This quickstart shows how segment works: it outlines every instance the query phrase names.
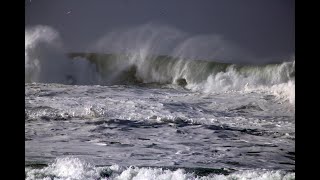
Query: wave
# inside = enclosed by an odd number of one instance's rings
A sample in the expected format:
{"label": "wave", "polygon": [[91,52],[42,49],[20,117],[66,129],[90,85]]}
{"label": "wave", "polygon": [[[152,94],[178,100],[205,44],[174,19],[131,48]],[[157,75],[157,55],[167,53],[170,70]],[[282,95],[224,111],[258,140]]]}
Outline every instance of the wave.
{"label": "wave", "polygon": [[164,55],[157,56],[153,55],[144,56],[133,54],[113,54],[91,53],[67,53],[68,57],[72,59],[79,59],[83,58],[89,61],[96,66],[97,71],[106,82],[114,80],[117,81],[121,81],[122,77],[129,80],[131,79],[143,83],[179,84],[184,78],[185,84],[198,84],[207,80],[210,76],[215,78],[226,79],[224,75],[232,76],[233,74],[241,79],[250,78],[250,82],[246,80],[246,83],[268,85],[277,84],[294,80],[295,76],[295,62],[287,62],[279,64],[255,65],[243,65],[227,63],[222,63],[205,60],[195,60]]}
{"label": "wave", "polygon": [[272,171],[268,170],[245,170],[233,172],[223,169],[190,168],[177,168],[145,167],[135,167],[137,166],[124,167],[116,165],[97,167],[81,159],[73,157],[66,157],[64,158],[57,158],[53,163],[46,167],[40,168],[34,168],[26,167],[25,172],[27,180],[32,179],[73,179],[77,180],[84,179],[105,179],[126,180],[141,179],[168,180],[172,179],[179,180],[212,180],[235,179],[248,179],[252,180],[256,179],[263,180],[284,180],[295,179],[295,172],[286,172],[279,170]]}
{"label": "wave", "polygon": [[[34,82],[55,83],[85,85],[95,85],[132,84],[137,85],[146,84],[169,85],[181,87],[194,91],[199,91],[207,93],[216,93],[232,91],[250,91],[248,92],[265,91],[271,93],[284,100],[289,101],[294,104],[295,88],[295,62],[294,58],[288,62],[258,65],[254,65],[247,63],[224,63],[220,61],[202,60],[197,57],[195,52],[201,52],[206,55],[207,51],[202,51],[203,48],[216,46],[217,52],[223,52],[222,56],[214,55],[215,59],[223,58],[227,54],[233,54],[233,58],[242,53],[235,53],[237,48],[231,48],[230,53],[221,50],[217,44],[221,43],[223,48],[224,41],[219,38],[205,38],[205,36],[198,38],[190,38],[175,46],[163,42],[167,40],[177,41],[180,37],[179,34],[184,34],[168,28],[158,28],[163,30],[159,32],[152,26],[145,26],[122,33],[112,33],[107,39],[112,52],[108,54],[102,53],[66,53],[62,46],[61,39],[58,32],[53,28],[46,26],[38,26],[31,28],[27,28],[25,32],[25,82]],[[172,55],[157,55],[157,49],[163,49],[163,47],[174,48]],[[130,50],[123,50],[124,53],[119,53],[119,47]],[[207,39],[209,42],[201,43]],[[103,40],[101,46],[105,45]],[[201,49],[194,49],[201,46]]]}
{"label": "wave", "polygon": [[105,84],[137,84],[146,83],[169,84],[177,85],[195,91],[202,91],[208,93],[244,90],[251,91],[263,90],[272,92],[280,97],[287,97],[291,103],[294,101],[295,68],[295,61],[279,63],[280,64],[252,65],[223,63],[206,60],[196,60],[185,58],[176,57],[164,55],[159,56],[153,55],[125,54],[112,54],[90,53],[68,53],[67,56],[72,60],[86,59],[95,66],[96,70]]}

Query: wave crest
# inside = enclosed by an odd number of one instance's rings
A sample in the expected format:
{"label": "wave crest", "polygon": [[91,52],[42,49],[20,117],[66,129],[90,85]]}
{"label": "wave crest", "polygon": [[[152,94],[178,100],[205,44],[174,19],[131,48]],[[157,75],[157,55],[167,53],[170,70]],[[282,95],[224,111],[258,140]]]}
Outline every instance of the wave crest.
{"label": "wave crest", "polygon": [[[233,54],[232,59],[238,56],[241,60],[246,57],[242,54],[240,58],[241,51],[227,43],[219,36],[202,36],[185,39],[187,34],[168,27],[156,28],[152,25],[148,25],[123,32],[111,33],[96,44],[100,47],[105,45],[106,41],[110,44],[105,50],[112,50],[112,54],[96,53],[67,53],[67,57],[61,47],[61,43],[58,32],[52,28],[47,26],[38,26],[31,28],[27,28],[25,32],[25,82],[36,82],[89,85],[94,84],[104,85],[121,84],[168,84],[177,85],[193,91],[199,91],[207,93],[217,93],[229,91],[266,91],[273,94],[294,104],[295,88],[295,60],[276,64],[268,64],[262,65],[223,63],[199,58],[199,54],[206,54],[207,50],[204,47],[211,47],[216,49],[215,53],[207,55],[216,58],[224,57],[224,54]],[[153,55],[160,52],[168,52],[172,55]],[[171,42],[178,42],[178,45]],[[122,50],[123,54],[118,52]]]}

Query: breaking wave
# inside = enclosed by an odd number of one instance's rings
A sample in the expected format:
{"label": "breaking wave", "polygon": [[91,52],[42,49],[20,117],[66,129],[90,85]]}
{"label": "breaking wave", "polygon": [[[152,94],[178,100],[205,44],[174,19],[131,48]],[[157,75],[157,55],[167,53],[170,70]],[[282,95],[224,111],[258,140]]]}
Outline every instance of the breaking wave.
{"label": "breaking wave", "polygon": [[[167,44],[159,40],[165,36],[175,40],[179,39],[176,31],[165,29],[163,33],[157,33],[149,26],[141,28],[149,30],[142,35],[138,30],[138,40],[135,34],[124,33],[125,39],[109,38],[108,42],[129,50],[119,54],[115,48],[110,44],[112,52],[108,54],[104,53],[65,53],[59,45],[59,34],[52,28],[45,26],[38,26],[26,29],[25,36],[25,82],[50,82],[66,84],[97,84],[102,85],[125,84],[151,84],[181,86],[186,89],[208,93],[213,93],[231,91],[265,91],[271,93],[284,100],[289,101],[294,104],[295,98],[295,62],[294,57],[286,62],[276,64],[254,65],[246,63],[224,63],[216,61],[197,59],[201,56],[186,56],[191,48],[189,42],[195,42],[196,47],[205,47],[210,46],[210,43],[200,44],[192,38],[181,42],[173,48],[174,52],[170,55],[154,55],[156,47],[165,47]],[[127,47],[130,41],[129,36],[133,39],[134,48]],[[219,39],[218,43],[224,44],[221,38],[210,38],[213,39]],[[112,37],[122,35],[111,33]],[[201,41],[206,41],[202,36]],[[210,56],[216,58],[221,56]],[[222,51],[217,48],[217,52]],[[184,46],[187,50],[183,50]]]}
{"label": "breaking wave", "polygon": [[70,59],[87,59],[95,66],[97,71],[106,84],[128,84],[147,83],[170,84],[178,85],[190,90],[208,93],[245,90],[246,91],[268,91],[273,93],[280,98],[286,98],[292,103],[294,103],[295,77],[295,61],[289,62],[285,62],[278,64],[256,65],[240,65],[228,63],[223,63],[201,60],[197,60],[168,56],[143,56],[135,54],[124,54],[120,55],[112,54],[84,53],[68,53]]}

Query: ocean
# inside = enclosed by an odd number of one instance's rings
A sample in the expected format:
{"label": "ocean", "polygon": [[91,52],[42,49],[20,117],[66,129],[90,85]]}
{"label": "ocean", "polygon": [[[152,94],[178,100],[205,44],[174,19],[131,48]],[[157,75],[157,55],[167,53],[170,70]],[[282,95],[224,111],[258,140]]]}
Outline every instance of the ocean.
{"label": "ocean", "polygon": [[260,65],[239,63],[229,63],[170,55],[154,55],[145,49],[132,51],[125,53],[67,52],[62,53],[54,42],[59,35],[47,26],[26,30],[25,77],[25,179],[116,179],[127,180],[150,179],[164,180],[223,179],[295,179],[295,58],[284,62]]}

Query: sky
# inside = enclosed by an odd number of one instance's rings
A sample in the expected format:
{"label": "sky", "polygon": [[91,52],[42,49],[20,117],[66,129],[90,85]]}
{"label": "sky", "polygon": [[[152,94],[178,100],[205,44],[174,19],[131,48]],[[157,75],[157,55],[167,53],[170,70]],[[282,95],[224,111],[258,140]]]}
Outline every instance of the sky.
{"label": "sky", "polygon": [[112,31],[122,28],[128,28],[139,26],[148,23],[157,23],[176,28],[192,36],[214,34],[221,36],[228,41],[232,42],[235,46],[240,47],[253,55],[257,61],[273,61],[271,59],[280,58],[294,55],[295,47],[295,0],[25,0],[25,26],[29,27],[37,25],[47,25],[56,29],[67,46],[74,51],[80,51],[86,48],[90,44]]}

